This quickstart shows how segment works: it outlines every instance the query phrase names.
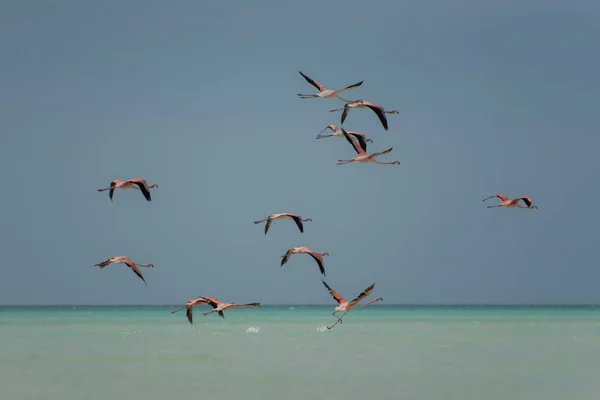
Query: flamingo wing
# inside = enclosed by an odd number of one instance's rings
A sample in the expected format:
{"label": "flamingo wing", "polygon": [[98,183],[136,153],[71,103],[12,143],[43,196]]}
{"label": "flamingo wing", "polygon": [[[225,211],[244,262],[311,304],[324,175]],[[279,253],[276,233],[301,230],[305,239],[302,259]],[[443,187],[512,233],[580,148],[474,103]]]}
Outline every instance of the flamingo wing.
{"label": "flamingo wing", "polygon": [[341,115],[341,124],[342,126],[348,114],[349,110],[349,107],[347,102],[344,107],[343,111]]}
{"label": "flamingo wing", "polygon": [[191,325],[193,325],[193,306],[188,306],[186,310],[186,315],[188,320]]}
{"label": "flamingo wing", "polygon": [[357,154],[364,154],[364,152],[362,148],[355,139],[351,138],[345,129],[341,128],[342,129],[342,133],[348,142],[352,145],[355,150]]}
{"label": "flamingo wing", "polygon": [[375,284],[376,283],[373,283],[362,292],[354,299],[349,303],[352,305],[354,305],[359,302],[364,298],[371,294],[372,290],[373,291]]}
{"label": "flamingo wing", "polygon": [[349,86],[345,87],[344,90],[348,90],[353,89],[359,87],[363,84],[363,81],[361,81],[359,82]]}
{"label": "flamingo wing", "polygon": [[265,232],[264,230],[265,235],[266,235],[273,220],[272,218],[268,218],[266,223],[265,226]]}
{"label": "flamingo wing", "polygon": [[389,154],[393,149],[393,147],[390,148],[381,152],[375,153],[374,153],[370,156],[375,157],[382,155]]}
{"label": "flamingo wing", "polygon": [[109,197],[111,201],[113,201],[113,197],[116,184],[115,180],[114,182],[113,180],[110,185]]}
{"label": "flamingo wing", "polygon": [[325,88],[321,83],[310,78],[301,72],[301,71],[297,71],[304,77],[305,80],[316,88],[320,91],[324,89]]}
{"label": "flamingo wing", "polygon": [[322,281],[323,283],[328,290],[331,295],[338,303],[339,304],[346,302],[346,299],[342,296],[336,291],[329,286],[323,279]]}
{"label": "flamingo wing", "polygon": [[126,263],[139,278],[143,280],[146,285],[148,285],[147,284],[141,272],[135,264],[133,263],[126,262]]}
{"label": "flamingo wing", "polygon": [[98,267],[103,268],[112,263],[111,259],[107,259],[107,260],[97,264],[94,265],[96,266],[100,266]]}
{"label": "flamingo wing", "polygon": [[292,254],[293,250],[294,249],[289,249],[283,256],[281,262],[280,267],[287,263]]}
{"label": "flamingo wing", "polygon": [[138,186],[147,201],[152,201],[150,192],[147,187],[145,180],[139,180],[135,179],[137,180],[131,180],[127,182],[132,183]]}
{"label": "flamingo wing", "polygon": [[323,275],[324,276],[326,276],[323,261],[322,256],[318,254],[313,252],[309,252],[308,254],[316,261],[319,267],[320,271]]}
{"label": "flamingo wing", "polygon": [[290,215],[290,218],[292,218],[298,227],[301,233],[303,233],[303,224],[299,216],[294,215]]}
{"label": "flamingo wing", "polygon": [[490,196],[482,200],[482,201],[486,201],[486,200],[494,198],[498,198],[503,201],[505,201],[509,200],[508,197],[502,194],[496,194],[491,196]]}
{"label": "flamingo wing", "polygon": [[208,297],[209,298],[204,298],[205,302],[213,308],[213,309],[218,307],[219,303],[219,302],[216,298],[212,298]]}
{"label": "flamingo wing", "polygon": [[348,132],[348,134],[354,136],[358,142],[363,151],[366,152],[367,150],[367,145],[365,139],[363,135],[352,132]]}
{"label": "flamingo wing", "polygon": [[528,206],[526,207],[531,207],[532,203],[532,199],[529,197],[522,197],[514,200],[518,201],[517,202],[521,200]]}
{"label": "flamingo wing", "polygon": [[383,126],[386,131],[388,130],[388,125],[386,116],[384,111],[383,108],[368,104],[364,104],[368,107],[376,114]]}

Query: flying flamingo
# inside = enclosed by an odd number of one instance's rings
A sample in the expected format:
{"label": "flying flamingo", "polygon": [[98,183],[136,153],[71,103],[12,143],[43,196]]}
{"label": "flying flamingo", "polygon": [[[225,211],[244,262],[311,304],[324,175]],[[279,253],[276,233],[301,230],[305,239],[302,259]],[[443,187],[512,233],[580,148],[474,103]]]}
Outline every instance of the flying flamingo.
{"label": "flying flamingo", "polygon": [[154,267],[154,264],[137,264],[132,261],[129,257],[125,256],[116,256],[108,259],[98,264],[93,265],[98,266],[102,269],[110,264],[117,263],[123,263],[130,267],[133,272],[141,279],[142,279],[147,286],[147,284],[143,276],[138,267]]}
{"label": "flying flamingo", "polygon": [[345,102],[349,102],[351,100],[346,100],[340,97],[339,93],[356,88],[362,85],[363,81],[357,83],[338,90],[332,90],[327,88],[319,82],[312,79],[307,76],[300,71],[299,72],[305,79],[309,83],[318,89],[320,93],[314,94],[298,94],[301,99],[314,98],[323,98],[330,99],[336,97]]}
{"label": "flying flamingo", "polygon": [[302,234],[303,232],[303,222],[312,221],[311,218],[302,219],[298,214],[288,213],[280,213],[276,214],[272,214],[265,219],[258,221],[253,222],[257,224],[267,221],[265,228],[265,235],[266,235],[272,222],[275,220],[279,220],[290,219],[294,220],[299,229]]}
{"label": "flying flamingo", "polygon": [[386,113],[391,114],[399,114],[398,110],[394,109],[389,111],[385,111],[383,107],[374,103],[362,100],[355,100],[345,104],[343,108],[339,109],[333,109],[329,112],[343,111],[341,117],[342,126],[351,108],[369,108],[376,114],[383,126],[386,131],[388,130],[388,124],[387,120]]}
{"label": "flying flamingo", "polygon": [[[336,307],[333,314],[338,320],[335,324],[330,327],[327,327],[327,329],[332,329],[338,323],[342,324],[342,318],[351,310],[355,308],[363,308],[369,305],[378,301],[383,301],[384,298],[378,297],[361,306],[356,305],[364,298],[370,295],[374,288],[375,283],[372,284],[362,292],[354,299],[349,302],[336,291],[331,288],[324,280],[321,280],[330,293],[334,299],[338,302],[339,306]],[[341,311],[345,311],[344,312],[341,317],[336,314]]]}
{"label": "flying flamingo", "polygon": [[294,254],[309,254],[317,263],[321,273],[326,277],[323,261],[323,256],[329,255],[328,251],[323,253],[318,253],[314,251],[307,247],[303,246],[304,247],[295,247],[287,250],[285,254],[281,256],[282,260],[280,265],[281,267],[288,262],[289,258]]}
{"label": "flying flamingo", "polygon": [[185,308],[186,308],[186,315],[188,320],[191,325],[193,325],[193,307],[196,306],[201,306],[202,304],[206,304],[210,301],[208,299],[203,297],[198,297],[200,298],[190,300],[183,306],[176,310],[170,312],[170,314],[176,313],[177,312]]}
{"label": "flying flamingo", "polygon": [[355,139],[351,138],[345,130],[341,128],[344,136],[357,152],[358,156],[352,159],[348,160],[338,160],[337,165],[341,165],[353,162],[367,163],[372,162],[378,164],[388,164],[392,165],[394,164],[398,165],[401,163],[399,161],[383,162],[377,161],[375,158],[381,155],[390,153],[393,149],[393,147],[381,152],[371,154],[367,154],[363,148],[359,145]]}
{"label": "flying flamingo", "polygon": [[[319,139],[330,137],[336,137],[343,138],[342,129],[334,125],[329,125],[319,133],[316,138]],[[367,151],[367,147],[366,142],[373,142],[372,138],[367,138],[363,133],[351,131],[347,131],[349,135],[354,136],[358,141],[361,147],[365,151]],[[321,134],[328,129],[334,133],[328,134]]]}
{"label": "flying flamingo", "polygon": [[[512,199],[512,200],[502,194],[497,194],[486,198],[481,201],[485,201],[496,197],[502,200],[500,204],[493,206],[487,206],[487,208],[492,208],[501,207],[512,208],[533,209],[537,209],[537,205],[532,205],[532,201],[531,197],[523,197]],[[518,202],[522,200],[527,206],[521,206]]]}
{"label": "flying flamingo", "polygon": [[245,304],[229,303],[222,302],[215,298],[207,297],[208,302],[206,303],[213,307],[213,311],[205,312],[201,315],[205,316],[210,314],[216,311],[220,317],[224,318],[223,311],[231,309],[232,310],[251,308],[260,306],[259,302]]}
{"label": "flying flamingo", "polygon": [[98,192],[109,190],[109,197],[112,202],[115,189],[132,189],[141,190],[143,194],[147,201],[151,201],[151,195],[149,189],[154,188],[158,188],[158,184],[153,184],[148,187],[146,180],[142,178],[135,178],[125,181],[119,180],[117,179],[110,182],[110,187],[101,189],[97,189]]}
{"label": "flying flamingo", "polygon": [[201,297],[188,301],[185,305],[169,313],[173,314],[185,308],[186,308],[186,314],[189,322],[193,325],[193,306],[200,306],[203,304],[207,304],[213,307],[212,311],[203,313],[204,317],[205,316],[216,311],[220,317],[224,318],[223,311],[230,309],[232,310],[237,309],[242,309],[255,307],[260,306],[260,303],[241,304],[231,303],[226,303],[222,302],[215,298],[207,297]]}

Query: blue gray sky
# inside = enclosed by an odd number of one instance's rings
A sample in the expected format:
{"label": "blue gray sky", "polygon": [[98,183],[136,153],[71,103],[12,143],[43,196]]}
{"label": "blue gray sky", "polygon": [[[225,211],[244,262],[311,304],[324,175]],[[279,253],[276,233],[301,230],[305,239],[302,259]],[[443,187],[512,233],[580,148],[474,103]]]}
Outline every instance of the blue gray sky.
{"label": "blue gray sky", "polygon": [[[494,303],[600,303],[598,247],[598,136],[600,4],[595,1],[353,1],[235,1],[219,2],[138,0],[93,2],[65,1],[7,1],[0,3],[0,175],[2,179],[0,304],[175,304],[203,295],[239,302],[259,301],[265,304],[332,304],[313,260],[308,255],[296,255],[280,269],[280,257],[288,248],[305,245],[330,254],[325,260],[329,285],[351,298],[372,282],[387,304]],[[336,167],[337,160],[355,156],[343,138],[314,139],[327,124],[339,124],[339,100],[299,99],[295,94],[315,92],[298,70],[334,89],[364,80],[364,84],[344,97],[365,99],[401,112],[388,117],[390,129],[386,132],[369,110],[353,110],[343,126],[373,138],[369,152],[395,148],[384,160],[400,160],[400,166],[350,164]],[[142,177],[160,186],[147,203],[137,191],[116,191],[114,203],[96,189],[108,186],[110,180]],[[510,197],[531,196],[539,210],[487,209],[481,200],[498,192]],[[275,222],[267,236],[252,222],[277,212],[293,212],[312,218],[302,235],[290,221]],[[147,287],[122,264],[100,270],[92,265],[115,255],[128,255],[137,263],[154,263],[155,269],[144,269]]]}

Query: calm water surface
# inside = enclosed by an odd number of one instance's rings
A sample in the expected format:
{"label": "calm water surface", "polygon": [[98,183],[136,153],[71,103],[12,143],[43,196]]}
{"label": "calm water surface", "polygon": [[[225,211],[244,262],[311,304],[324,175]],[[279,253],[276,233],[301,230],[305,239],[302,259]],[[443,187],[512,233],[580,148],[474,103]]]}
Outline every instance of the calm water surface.
{"label": "calm water surface", "polygon": [[189,326],[184,313],[168,314],[176,307],[0,307],[0,397],[7,400],[28,399],[142,399],[146,400],[178,398],[251,399],[487,399],[600,399],[600,307],[400,307],[380,305],[353,311],[332,331],[323,328],[336,320],[331,315],[332,307],[274,306],[227,312],[224,320],[213,314],[202,318],[199,308],[195,313],[195,326]]}

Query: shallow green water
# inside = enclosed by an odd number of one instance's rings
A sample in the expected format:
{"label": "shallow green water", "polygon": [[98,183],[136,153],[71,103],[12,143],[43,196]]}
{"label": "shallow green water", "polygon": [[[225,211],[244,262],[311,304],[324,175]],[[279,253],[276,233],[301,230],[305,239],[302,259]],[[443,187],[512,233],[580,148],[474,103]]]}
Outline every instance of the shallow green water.
{"label": "shallow green water", "polygon": [[227,312],[224,320],[214,314],[204,317],[196,310],[194,327],[189,325],[183,312],[172,315],[168,312],[178,307],[8,307],[0,308],[0,386],[3,399],[167,399],[171,396],[228,399],[542,399],[600,399],[600,308],[588,307],[409,307],[377,306],[351,311],[342,323],[329,332],[323,327],[336,321],[331,315],[332,307],[266,307]]}

